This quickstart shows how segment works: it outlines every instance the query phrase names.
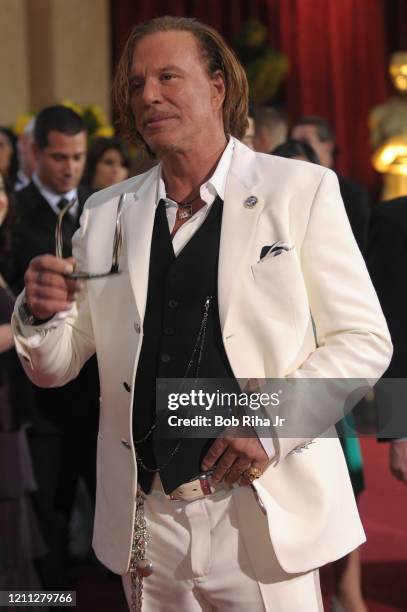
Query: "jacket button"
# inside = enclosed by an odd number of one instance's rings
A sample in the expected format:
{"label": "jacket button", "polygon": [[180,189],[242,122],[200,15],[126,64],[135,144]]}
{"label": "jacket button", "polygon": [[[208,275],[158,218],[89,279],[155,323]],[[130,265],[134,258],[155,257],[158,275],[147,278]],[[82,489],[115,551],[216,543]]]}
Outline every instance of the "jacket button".
{"label": "jacket button", "polygon": [[167,336],[175,334],[174,333],[174,329],[171,327],[165,327],[163,330],[164,335],[168,335]]}
{"label": "jacket button", "polygon": [[168,302],[168,306],[171,308],[175,308],[179,305],[178,304],[177,300],[173,299],[170,299]]}
{"label": "jacket button", "polygon": [[129,392],[131,391],[131,387],[130,386],[127,382],[123,382],[123,385],[126,391]]}
{"label": "jacket button", "polygon": [[167,363],[170,362],[171,358],[171,356],[165,353],[161,355],[161,360],[163,363]]}
{"label": "jacket button", "polygon": [[134,324],[134,330],[135,330],[137,334],[139,334],[141,330],[140,326],[136,321]]}

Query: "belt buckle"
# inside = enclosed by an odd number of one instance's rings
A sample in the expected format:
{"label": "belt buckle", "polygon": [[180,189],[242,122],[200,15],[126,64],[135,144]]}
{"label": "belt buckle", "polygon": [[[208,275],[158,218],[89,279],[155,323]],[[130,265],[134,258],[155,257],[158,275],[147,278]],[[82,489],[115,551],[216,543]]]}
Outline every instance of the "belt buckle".
{"label": "belt buckle", "polygon": [[213,473],[213,470],[209,470],[208,472],[205,472],[199,475],[197,479],[199,482],[201,490],[203,494],[203,496],[207,496],[212,494],[213,493],[213,489],[211,487],[210,483],[210,479]]}
{"label": "belt buckle", "polygon": [[[204,472],[198,475],[194,478],[176,488],[173,492],[169,494],[169,498],[174,501],[194,501],[210,495],[214,492],[209,480],[213,473],[213,470],[209,470],[208,472]],[[191,485],[197,486],[191,490]]]}

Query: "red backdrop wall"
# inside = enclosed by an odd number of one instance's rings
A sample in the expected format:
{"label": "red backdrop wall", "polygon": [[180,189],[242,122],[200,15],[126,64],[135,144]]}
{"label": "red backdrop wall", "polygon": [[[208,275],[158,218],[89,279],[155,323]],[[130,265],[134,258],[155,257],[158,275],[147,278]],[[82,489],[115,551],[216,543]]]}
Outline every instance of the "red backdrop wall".
{"label": "red backdrop wall", "polygon": [[378,179],[371,166],[368,124],[369,111],[375,105],[384,101],[391,93],[391,87],[387,74],[387,65],[390,52],[402,48],[407,49],[407,2],[403,0],[315,0],[150,0],[146,1],[128,0],[111,0],[112,18],[113,66],[117,61],[126,38],[132,26],[146,19],[167,14],[195,17],[217,28],[231,44],[242,25],[248,18],[255,17],[268,26],[271,44],[285,53],[290,61],[290,72],[284,84],[286,107],[292,120],[303,114],[316,114],[327,118],[336,129],[339,152],[337,163],[340,172],[369,186],[373,193],[377,193]]}

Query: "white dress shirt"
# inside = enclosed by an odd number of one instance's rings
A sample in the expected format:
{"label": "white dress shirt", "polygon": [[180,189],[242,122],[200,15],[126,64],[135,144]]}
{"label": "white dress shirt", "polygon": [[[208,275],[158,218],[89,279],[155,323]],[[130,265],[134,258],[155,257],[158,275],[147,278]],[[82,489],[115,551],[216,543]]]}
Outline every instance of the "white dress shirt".
{"label": "white dress shirt", "polygon": [[[234,142],[231,137],[213,174],[206,183],[202,184],[200,188],[200,196],[205,205],[196,212],[193,216],[180,226],[173,238],[173,248],[176,256],[192,237],[205,220],[211,207],[217,196],[224,200],[226,181],[232,157],[234,146]],[[156,204],[158,204],[161,199],[165,200],[167,217],[170,233],[172,232],[176,219],[177,207],[177,203],[166,196],[165,184],[161,174],[161,167],[158,180]]]}

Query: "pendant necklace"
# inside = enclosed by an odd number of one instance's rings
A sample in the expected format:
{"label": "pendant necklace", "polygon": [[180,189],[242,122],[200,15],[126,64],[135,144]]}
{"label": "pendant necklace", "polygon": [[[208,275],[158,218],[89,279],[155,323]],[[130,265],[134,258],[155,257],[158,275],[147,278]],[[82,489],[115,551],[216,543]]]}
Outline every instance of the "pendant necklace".
{"label": "pendant necklace", "polygon": [[197,200],[200,198],[200,194],[199,194],[187,202],[181,203],[179,203],[174,200],[176,202],[177,206],[177,219],[183,221],[190,218],[193,214],[193,209],[192,204]]}

